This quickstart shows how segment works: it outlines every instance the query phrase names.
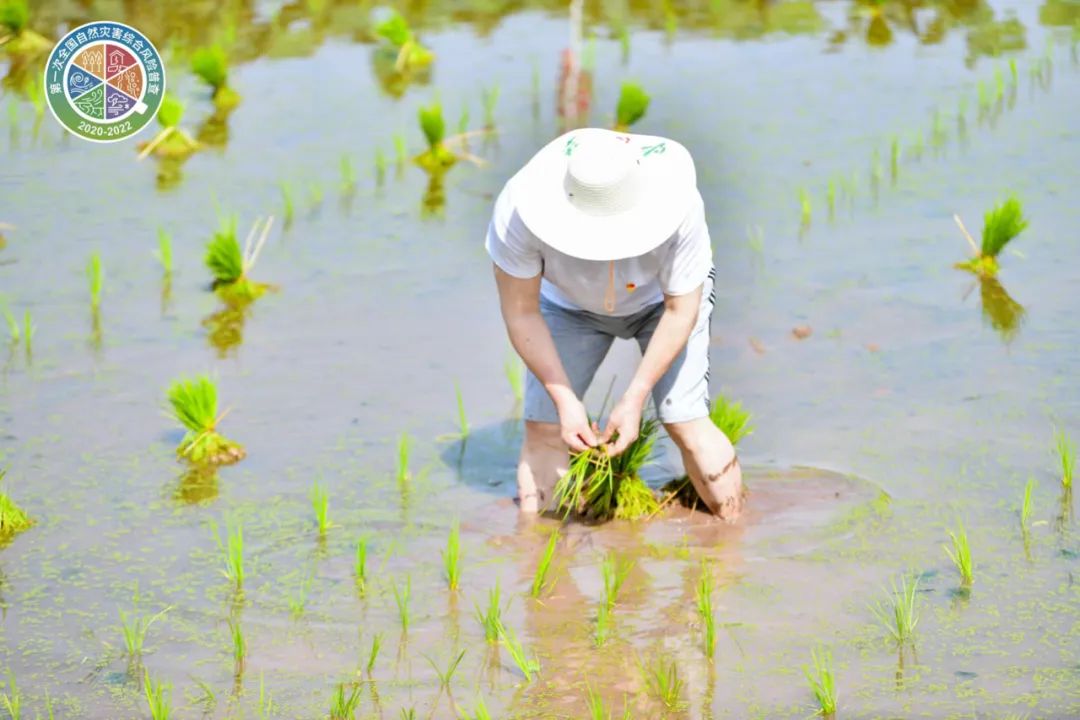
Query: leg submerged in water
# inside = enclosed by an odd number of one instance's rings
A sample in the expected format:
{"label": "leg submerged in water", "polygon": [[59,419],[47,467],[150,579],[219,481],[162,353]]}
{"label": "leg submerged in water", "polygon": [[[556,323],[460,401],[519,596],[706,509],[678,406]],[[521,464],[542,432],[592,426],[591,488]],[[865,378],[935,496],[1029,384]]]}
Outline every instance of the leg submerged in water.
{"label": "leg submerged in water", "polygon": [[545,511],[551,501],[556,482],[567,470],[569,450],[561,438],[560,427],[557,423],[525,421],[525,435],[521,450],[517,471],[518,493],[521,513],[534,513]]}
{"label": "leg submerged in water", "polygon": [[669,423],[665,425],[666,430],[680,450],[687,473],[695,489],[710,512],[728,522],[735,522],[742,510],[744,491],[739,462],[734,448],[726,436],[707,417],[685,422]]}

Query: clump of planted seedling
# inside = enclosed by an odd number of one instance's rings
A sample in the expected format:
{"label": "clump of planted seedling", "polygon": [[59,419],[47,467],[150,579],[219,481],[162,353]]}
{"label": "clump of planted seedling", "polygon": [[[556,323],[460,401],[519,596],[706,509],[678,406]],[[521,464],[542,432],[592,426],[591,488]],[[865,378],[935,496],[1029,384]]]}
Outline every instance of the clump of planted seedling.
{"label": "clump of planted seedling", "polygon": [[553,530],[550,535],[546,546],[544,552],[539,561],[536,569],[530,591],[530,596],[534,598],[538,598],[549,589],[554,582],[554,578],[550,577],[552,561],[559,536],[558,530]]}
{"label": "clump of planted seedling", "polygon": [[148,672],[144,671],[144,690],[152,720],[169,720],[172,711],[171,702],[171,685],[161,681],[155,683],[150,677]]}
{"label": "clump of planted seedling", "polygon": [[160,264],[162,269],[163,276],[167,279],[171,278],[173,271],[173,252],[171,236],[164,228],[159,228],[157,233],[158,237],[158,248],[154,255]]}
{"label": "clump of planted seedling", "polygon": [[[6,492],[0,489],[0,542],[6,541],[15,535],[26,530],[32,525],[32,521],[29,517],[10,497]],[[2,482],[6,474],[6,470],[0,468],[0,482]]]}
{"label": "clump of planted seedling", "polygon": [[19,689],[13,672],[9,668],[8,677],[8,686],[4,692],[0,693],[0,701],[2,701],[5,709],[9,715],[14,720],[19,720],[21,716],[22,703],[21,692]]}
{"label": "clump of planted seedling", "polygon": [[292,224],[294,217],[295,210],[292,195],[291,187],[287,181],[279,181],[279,188],[282,199],[282,211],[283,221],[286,227]]}
{"label": "clump of planted seedling", "polygon": [[801,216],[801,223],[803,227],[807,227],[810,225],[812,214],[812,210],[810,196],[805,188],[800,188],[799,193]]}
{"label": "clump of planted seedling", "polygon": [[357,540],[354,563],[354,572],[356,584],[359,592],[362,596],[366,593],[367,577],[366,571],[368,548],[368,538],[364,536]]}
{"label": "clump of planted seedling", "polygon": [[262,295],[270,286],[253,281],[248,277],[269,235],[273,220],[271,215],[264,223],[258,219],[252,226],[242,249],[237,238],[235,218],[223,222],[207,246],[204,260],[213,277],[212,288],[227,301],[241,304],[252,301]]}
{"label": "clump of planted seedling", "polygon": [[385,180],[387,161],[385,156],[381,148],[377,148],[375,152],[374,163],[375,161],[375,176],[377,185],[381,186]]}
{"label": "clump of planted seedling", "polygon": [[417,156],[415,161],[418,165],[429,172],[434,173],[444,171],[456,163],[458,158],[456,154],[448,149],[444,141],[446,137],[446,127],[441,103],[437,99],[425,106],[421,106],[418,112],[418,117],[420,126],[429,148]]}
{"label": "clump of planted seedling", "polygon": [[960,574],[963,586],[968,588],[973,582],[973,574],[974,566],[967,534],[961,523],[956,532],[948,531],[952,542],[952,548],[945,546],[945,550]]}
{"label": "clump of planted seedling", "polygon": [[825,648],[814,648],[812,652],[813,669],[804,666],[804,673],[819,707],[817,713],[827,718],[833,717],[837,707],[837,696],[833,671],[831,651]]}
{"label": "clump of planted seedling", "polygon": [[120,610],[119,614],[126,655],[132,662],[137,662],[142,656],[146,635],[152,625],[166,614],[171,608],[167,607],[149,618],[133,614]]}
{"label": "clump of planted seedling", "polygon": [[888,600],[878,601],[869,607],[875,616],[886,628],[898,646],[913,642],[915,630],[920,617],[917,576],[910,579],[905,575],[900,578],[899,586],[894,580]]}
{"label": "clump of planted seedling", "polygon": [[540,664],[535,655],[527,652],[512,630],[504,625],[500,625],[500,639],[503,646],[510,655],[515,664],[524,677],[527,683],[531,683],[534,676],[540,672]]}
{"label": "clump of planted seedling", "polygon": [[998,257],[1002,250],[1028,226],[1029,222],[1023,215],[1023,211],[1020,201],[1015,197],[1009,197],[1003,203],[996,205],[985,214],[981,242],[977,245],[958,215],[954,215],[954,219],[971,247],[973,257],[966,261],[957,263],[957,267],[971,271],[983,276],[995,276],[999,270]]}
{"label": "clump of planted seedling", "polygon": [[410,490],[409,483],[411,476],[409,469],[410,446],[411,442],[407,433],[402,433],[399,439],[398,446],[398,456],[396,474],[397,483],[403,502],[407,499]]}
{"label": "clump of planted seedling", "polygon": [[674,711],[682,705],[682,695],[683,681],[680,677],[677,664],[674,659],[667,661],[663,658],[658,657],[650,665],[645,673],[646,683],[651,693],[669,710]]}
{"label": "clump of planted seedling", "polygon": [[621,87],[620,94],[616,109],[616,116],[615,129],[622,132],[626,132],[645,115],[651,99],[641,86],[632,82],[624,82]]}
{"label": "clump of planted seedling", "polygon": [[217,384],[207,376],[202,375],[191,379],[181,379],[172,383],[166,392],[174,418],[188,430],[177,449],[177,455],[196,465],[218,465],[235,463],[247,454],[242,446],[217,433],[217,426],[227,413],[218,414]]}
{"label": "clump of planted seedling", "polygon": [[398,610],[400,622],[403,634],[407,634],[411,623],[410,599],[411,597],[411,577],[406,576],[405,581],[400,588],[396,585],[392,587],[396,605]]}
{"label": "clump of planted seedling", "polygon": [[1026,539],[1031,526],[1031,518],[1033,510],[1033,493],[1035,482],[1033,477],[1030,476],[1024,488],[1024,493],[1020,510],[1020,521],[1022,533]]}
{"label": "clump of planted seedling", "polygon": [[443,559],[445,574],[449,590],[453,592],[458,590],[460,585],[461,565],[460,530],[460,523],[455,520],[452,526],[447,542],[447,546],[442,555]]}
{"label": "clump of planted seedling", "polygon": [[449,691],[452,678],[465,654],[466,650],[462,650],[457,656],[452,659],[445,670],[440,670],[434,661],[426,655],[423,655],[438,676],[440,681],[440,690],[444,689]]}
{"label": "clump of planted seedling", "polygon": [[633,567],[634,563],[617,557],[614,553],[609,553],[602,562],[601,570],[603,589],[603,595],[597,611],[597,621],[594,636],[595,644],[599,647],[606,642],[610,628],[611,618],[619,591],[624,583]]}
{"label": "clump of planted seedling", "polygon": [[351,194],[356,187],[356,173],[350,157],[346,154],[342,154],[339,164],[341,179],[341,190],[346,195]]}
{"label": "clump of planted seedling", "polygon": [[425,67],[431,64],[434,59],[434,54],[419,42],[405,18],[393,10],[392,14],[375,28],[375,34],[397,50],[397,56],[395,62],[395,68],[399,72]]}
{"label": "clump of planted seedling", "polygon": [[696,601],[697,611],[702,623],[704,634],[704,650],[706,657],[712,659],[714,655],[716,642],[716,625],[712,599],[714,580],[711,570],[704,558],[701,564],[701,570],[696,588]]}
{"label": "clump of planted seedling", "polygon": [[383,637],[382,633],[376,633],[372,638],[372,642],[365,668],[366,674],[370,677],[372,673],[380,651]]}
{"label": "clump of planted seedling", "polygon": [[240,101],[240,95],[228,85],[228,59],[224,50],[219,44],[209,47],[199,48],[193,54],[191,60],[192,72],[211,88],[213,101],[218,110],[227,111],[235,107]]}
{"label": "clump of planted seedling", "polygon": [[245,577],[244,548],[243,541],[243,528],[240,522],[226,524],[226,541],[223,542],[215,526],[215,539],[222,556],[223,564],[222,573],[233,585],[237,593],[242,590]]}
{"label": "clump of planted seedling", "polygon": [[493,588],[488,591],[488,604],[482,612],[479,606],[475,606],[475,614],[484,631],[485,641],[493,644],[499,642],[502,626],[502,613],[504,609],[501,603],[501,594],[498,579]]}
{"label": "clump of planted seedling", "polygon": [[185,109],[184,103],[171,93],[167,93],[163,96],[157,115],[157,119],[162,128],[149,142],[140,144],[140,151],[138,156],[140,160],[151,154],[161,157],[183,158],[198,148],[199,143],[180,127],[180,122],[183,117]]}
{"label": "clump of planted seedling", "polygon": [[353,720],[361,698],[361,686],[354,683],[350,684],[347,692],[345,683],[339,683],[332,699],[329,716],[331,720]]}
{"label": "clump of planted seedling", "polygon": [[316,480],[313,484],[310,494],[310,498],[313,508],[320,538],[324,538],[328,529],[332,526],[328,516],[329,497],[328,490]]}
{"label": "clump of planted seedling", "polygon": [[48,39],[29,28],[30,14],[28,0],[1,0],[0,5],[0,45],[10,56],[26,56],[35,55],[47,49],[52,44]]}
{"label": "clump of planted seedling", "polygon": [[287,598],[291,614],[293,618],[300,618],[306,610],[311,590],[314,580],[314,574],[308,574],[296,587]]}
{"label": "clump of planted seedling", "polygon": [[235,676],[239,677],[243,674],[247,652],[247,644],[240,623],[231,617],[228,621],[229,633],[232,645],[232,652],[234,663],[234,672]]}
{"label": "clump of planted seedling", "polygon": [[1063,430],[1057,428],[1054,435],[1054,441],[1055,445],[1054,450],[1059,460],[1062,473],[1061,480],[1062,485],[1066,490],[1071,489],[1074,473],[1076,454],[1076,447]]}
{"label": "clump of planted seedling", "polygon": [[104,282],[104,270],[100,255],[96,250],[91,256],[88,262],[86,271],[89,284],[91,305],[91,309],[93,314],[97,315],[100,310],[100,305]]}
{"label": "clump of planted seedling", "polygon": [[557,481],[554,492],[556,507],[566,515],[574,511],[590,521],[605,521],[613,518],[631,520],[647,517],[657,510],[659,505],[652,491],[640,477],[640,470],[645,465],[657,437],[659,422],[654,418],[642,418],[638,436],[619,456],[611,456],[607,447],[590,448],[572,457],[568,471]]}

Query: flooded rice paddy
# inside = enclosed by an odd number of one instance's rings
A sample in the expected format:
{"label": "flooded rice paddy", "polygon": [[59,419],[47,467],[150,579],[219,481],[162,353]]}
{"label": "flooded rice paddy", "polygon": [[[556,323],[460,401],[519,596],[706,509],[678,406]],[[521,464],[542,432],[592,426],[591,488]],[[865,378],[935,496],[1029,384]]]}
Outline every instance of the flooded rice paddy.
{"label": "flooded rice paddy", "polygon": [[[171,90],[188,105],[181,125],[206,146],[185,160],[136,159],[135,144],[93,145],[68,135],[28,99],[38,69],[7,58],[0,168],[0,294],[17,319],[32,313],[33,345],[3,348],[0,394],[0,467],[9,469],[4,488],[37,522],[0,550],[0,667],[16,679],[26,717],[149,718],[143,679],[170,684],[174,718],[327,718],[337,688],[359,693],[356,717],[472,717],[482,702],[494,718],[587,718],[590,687],[621,717],[807,718],[818,708],[804,673],[816,648],[831,650],[840,718],[1066,718],[1080,716],[1080,541],[1052,442],[1055,427],[1080,437],[1077,299],[1080,67],[1076,53],[1080,5],[1052,1],[953,3],[589,3],[583,25],[595,35],[589,123],[610,126],[621,81],[636,80],[653,98],[636,131],[674,136],[691,148],[707,205],[718,273],[712,366],[713,389],[745,403],[756,431],[739,444],[751,491],[746,518],[730,527],[678,508],[646,523],[591,526],[519,519],[513,503],[519,409],[503,370],[510,354],[482,241],[493,199],[508,176],[561,127],[554,100],[569,26],[561,3],[401,5],[436,61],[406,83],[376,47],[368,3],[98,4],[38,3],[31,24],[53,40],[80,23],[103,17],[136,25],[164,52]],[[165,411],[165,388],[177,377],[205,372],[218,378],[224,433],[246,446],[247,458],[212,475],[187,475],[174,454],[183,434]],[[252,275],[276,288],[245,308],[228,308],[211,292],[202,254],[222,215],[236,214],[241,235],[261,216],[277,219]],[[467,108],[472,129],[483,125],[482,90],[497,87],[496,132],[469,141],[482,165],[462,161],[436,183],[411,163],[395,163],[395,136],[404,136],[409,156],[423,149],[416,108],[439,95],[451,127]],[[1023,200],[1031,225],[1004,253],[996,283],[952,268],[969,253],[952,214],[977,233],[983,212],[1011,191]],[[231,113],[216,111],[188,66],[191,49],[217,41],[231,48],[230,84],[243,98]],[[872,609],[903,575],[918,577],[916,641],[899,649]],[[488,643],[478,618],[498,583],[504,624],[540,669],[527,681],[507,646]],[[603,560],[611,553],[633,563],[598,646]],[[708,659],[695,594],[703,560],[712,571],[717,641]],[[636,352],[621,344],[592,386],[587,405],[599,409],[610,382],[626,382]],[[970,541],[975,581],[966,588],[944,548],[962,525]],[[448,592],[442,556],[454,522],[461,531],[461,587]],[[223,550],[236,527],[243,527],[244,587],[227,576]],[[120,616],[151,623],[140,660],[126,654]],[[553,529],[561,528],[546,588],[531,598],[535,571]],[[97,251],[105,270],[99,311],[92,313],[85,267]],[[175,265],[167,285],[154,254],[159,228],[171,234]],[[681,685],[665,705],[649,669],[675,665]],[[329,527],[320,535],[310,494],[316,480],[328,493]],[[657,485],[680,473],[663,452],[649,473]],[[455,384],[460,388],[471,432],[458,439]],[[1028,531],[1021,530],[1020,508],[1026,482],[1034,480]],[[356,583],[356,542],[367,540],[366,583]],[[399,473],[399,438],[411,438],[407,473]],[[233,628],[245,638],[241,661],[234,652]]]}

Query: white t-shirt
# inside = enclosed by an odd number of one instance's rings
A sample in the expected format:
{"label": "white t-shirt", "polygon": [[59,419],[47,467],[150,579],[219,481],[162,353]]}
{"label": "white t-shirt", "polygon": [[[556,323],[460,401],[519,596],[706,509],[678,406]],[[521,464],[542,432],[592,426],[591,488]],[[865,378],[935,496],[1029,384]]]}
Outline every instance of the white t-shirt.
{"label": "white t-shirt", "polygon": [[509,192],[505,187],[497,199],[485,242],[487,251],[496,265],[509,275],[519,278],[533,278],[542,272],[541,293],[549,301],[569,309],[580,309],[604,315],[627,316],[662,301],[664,295],[678,296],[694,291],[706,280],[712,267],[712,249],[704,212],[704,202],[698,192],[685,218],[673,235],[653,250],[643,255],[614,261],[615,309],[609,313],[603,305],[609,283],[609,261],[588,261],[568,256],[545,244],[527,228],[516,211]]}

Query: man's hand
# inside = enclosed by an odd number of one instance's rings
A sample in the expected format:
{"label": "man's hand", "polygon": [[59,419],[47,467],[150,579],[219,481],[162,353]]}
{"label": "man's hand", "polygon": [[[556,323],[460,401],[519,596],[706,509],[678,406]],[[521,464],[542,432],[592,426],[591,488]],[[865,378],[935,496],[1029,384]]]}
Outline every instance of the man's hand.
{"label": "man's hand", "polygon": [[561,429],[561,439],[569,446],[570,450],[576,453],[581,452],[598,445],[596,429],[590,426],[586,410],[582,402],[575,397],[571,396],[558,399],[557,406]]}
{"label": "man's hand", "polygon": [[608,444],[617,433],[614,444],[608,448],[609,455],[616,456],[624,452],[633,441],[638,437],[643,409],[643,400],[628,393],[618,403],[613,409],[608,419],[608,423],[600,439],[600,444]]}

